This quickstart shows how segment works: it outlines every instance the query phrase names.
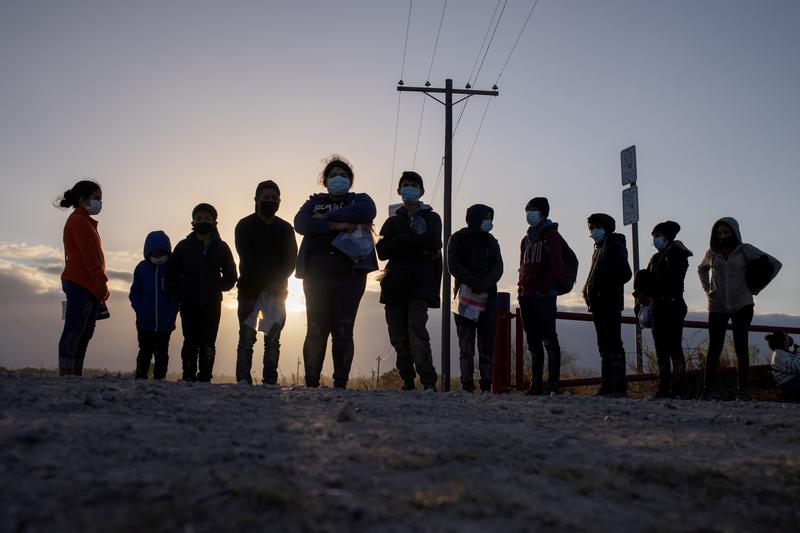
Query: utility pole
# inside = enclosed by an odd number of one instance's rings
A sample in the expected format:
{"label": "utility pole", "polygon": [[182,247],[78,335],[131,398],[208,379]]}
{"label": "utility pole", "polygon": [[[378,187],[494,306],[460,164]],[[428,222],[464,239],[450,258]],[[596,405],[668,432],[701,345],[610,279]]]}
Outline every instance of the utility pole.
{"label": "utility pole", "polygon": [[[622,198],[623,202],[623,219],[624,225],[631,225],[632,229],[633,267],[634,275],[640,270],[639,251],[638,228],[639,216],[638,187],[637,183],[638,177],[636,158],[636,147],[633,145],[620,152],[622,181],[622,186],[629,185],[627,189],[623,190]],[[642,329],[637,319],[635,327],[636,365],[638,374],[643,374],[643,360]]]}
{"label": "utility pole", "polygon": [[378,388],[380,377],[380,366],[382,358],[380,354],[376,357],[377,363],[376,384],[376,391]]}
{"label": "utility pole", "polygon": [[298,356],[297,363],[295,378],[295,385],[298,385],[299,383],[299,377],[300,363],[300,359]]}
{"label": "utility pole", "polygon": [[[447,246],[452,232],[452,139],[453,135],[452,112],[453,106],[472,96],[478,95],[487,96],[499,96],[496,84],[491,90],[472,90],[468,83],[464,89],[454,89],[452,79],[446,79],[444,88],[436,88],[430,87],[430,81],[426,82],[424,87],[406,87],[401,79],[398,83],[397,91],[422,92],[445,106],[444,172],[443,225],[443,270],[441,310],[442,314],[442,342],[441,365],[442,388],[445,392],[450,390],[450,331],[451,321],[449,308],[451,297],[451,277],[447,263]],[[445,96],[444,102],[432,94],[442,92]],[[454,102],[453,95],[465,95]]]}

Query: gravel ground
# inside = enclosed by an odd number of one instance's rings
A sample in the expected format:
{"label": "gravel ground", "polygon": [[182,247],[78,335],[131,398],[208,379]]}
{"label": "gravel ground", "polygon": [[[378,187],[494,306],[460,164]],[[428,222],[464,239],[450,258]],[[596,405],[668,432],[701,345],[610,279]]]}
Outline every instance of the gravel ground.
{"label": "gravel ground", "polygon": [[800,405],[757,402],[715,402],[605,399],[577,396],[528,398],[518,395],[484,396],[450,393],[342,391],[177,383],[136,382],[121,378],[29,378],[0,374],[0,531],[310,531],[790,531],[800,522]]}

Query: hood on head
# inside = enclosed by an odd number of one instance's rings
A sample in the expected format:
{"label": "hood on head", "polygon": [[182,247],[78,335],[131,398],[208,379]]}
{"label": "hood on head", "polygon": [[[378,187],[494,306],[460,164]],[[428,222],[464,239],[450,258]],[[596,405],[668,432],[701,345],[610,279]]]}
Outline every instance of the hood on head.
{"label": "hood on head", "polygon": [[611,234],[615,231],[616,225],[615,220],[611,216],[604,213],[594,213],[588,217],[587,222],[591,224],[595,224],[600,226],[604,228],[607,234]]}
{"label": "hood on head", "polygon": [[145,241],[143,253],[146,260],[150,253],[156,250],[162,250],[170,254],[172,251],[170,239],[164,231],[158,230],[149,233],[146,238]]}
{"label": "hood on head", "polygon": [[481,204],[476,204],[469,207],[466,212],[466,221],[468,229],[479,229],[482,221],[486,219],[487,215],[490,215],[493,220],[494,211],[491,207]]}
{"label": "hood on head", "polygon": [[674,240],[672,246],[676,247],[683,251],[687,257],[691,257],[693,256],[693,252],[687,248],[683,242],[679,240]]}
{"label": "hood on head", "polygon": [[716,221],[712,226],[710,238],[710,248],[716,249],[717,245],[716,232],[719,225],[724,223],[730,227],[739,244],[743,242],[742,240],[738,221],[732,217],[723,217]]}

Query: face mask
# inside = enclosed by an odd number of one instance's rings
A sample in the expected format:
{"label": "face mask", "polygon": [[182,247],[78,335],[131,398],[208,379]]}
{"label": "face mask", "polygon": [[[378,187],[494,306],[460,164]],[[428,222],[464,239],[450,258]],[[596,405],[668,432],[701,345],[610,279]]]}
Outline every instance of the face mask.
{"label": "face mask", "polygon": [[406,186],[401,188],[400,189],[400,194],[403,202],[410,203],[419,201],[421,194],[421,189],[415,186]]}
{"label": "face mask", "polygon": [[164,256],[156,257],[151,257],[149,258],[150,262],[154,264],[155,265],[162,265],[164,264],[168,261],[169,257],[165,255]]}
{"label": "face mask", "polygon": [[272,201],[259,201],[259,213],[268,218],[274,216],[277,211],[279,206],[278,202]]}
{"label": "face mask", "polygon": [[212,232],[214,228],[214,224],[207,222],[200,222],[193,224],[193,228],[196,233],[202,236],[208,235]]}
{"label": "face mask", "polygon": [[653,244],[656,249],[660,251],[661,251],[666,248],[667,243],[665,238],[663,237],[655,237],[653,240]]}
{"label": "face mask", "polygon": [[341,196],[347,193],[350,189],[351,181],[348,177],[344,176],[335,176],[327,179],[326,184],[329,194],[336,196]]}
{"label": "face mask", "polygon": [[486,220],[483,220],[480,226],[481,231],[489,233],[493,228],[493,221],[488,219],[484,219]]}
{"label": "face mask", "polygon": [[526,212],[527,223],[531,226],[535,226],[541,221],[542,217],[541,212],[537,210],[532,210]]}
{"label": "face mask", "polygon": [[85,208],[88,214],[92,215],[96,215],[100,213],[102,209],[102,201],[97,199],[92,199],[89,201],[89,205]]}
{"label": "face mask", "polygon": [[595,228],[591,230],[591,234],[590,235],[592,239],[596,242],[600,242],[604,239],[605,235],[605,229],[601,228]]}
{"label": "face mask", "polygon": [[717,239],[720,245],[724,247],[728,247],[735,246],[737,243],[736,237],[732,235],[730,235],[724,238],[719,238]]}

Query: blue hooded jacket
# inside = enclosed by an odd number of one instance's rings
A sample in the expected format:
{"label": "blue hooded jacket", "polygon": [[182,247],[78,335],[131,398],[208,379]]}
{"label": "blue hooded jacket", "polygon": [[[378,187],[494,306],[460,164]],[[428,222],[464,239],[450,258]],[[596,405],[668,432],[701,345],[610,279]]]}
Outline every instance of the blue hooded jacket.
{"label": "blue hooded jacket", "polygon": [[156,250],[163,250],[169,255],[172,251],[169,237],[162,231],[153,231],[147,235],[144,246],[144,260],[140,262],[134,270],[133,281],[130,291],[129,298],[136,315],[136,327],[145,331],[168,332],[175,329],[176,317],[178,310],[176,290],[169,288],[167,280],[167,272],[170,264],[169,260],[162,265],[156,265],[151,262],[148,257],[150,253]]}

